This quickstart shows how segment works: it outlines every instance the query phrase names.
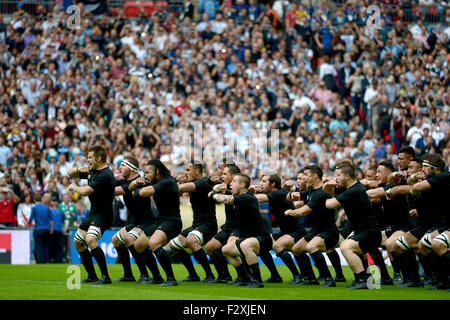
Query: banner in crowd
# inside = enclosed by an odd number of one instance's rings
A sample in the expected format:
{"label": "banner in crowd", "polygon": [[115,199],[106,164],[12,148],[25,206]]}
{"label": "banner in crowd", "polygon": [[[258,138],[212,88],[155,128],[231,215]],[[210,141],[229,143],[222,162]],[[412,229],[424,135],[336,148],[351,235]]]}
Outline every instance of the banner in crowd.
{"label": "banner in crowd", "polygon": [[24,265],[31,264],[31,234],[32,230],[0,230],[0,264],[11,264]]}

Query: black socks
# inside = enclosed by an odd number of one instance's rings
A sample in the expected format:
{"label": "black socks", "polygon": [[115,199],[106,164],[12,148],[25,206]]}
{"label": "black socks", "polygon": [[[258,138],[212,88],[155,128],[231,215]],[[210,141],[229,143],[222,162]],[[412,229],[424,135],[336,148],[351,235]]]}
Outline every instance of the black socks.
{"label": "black socks", "polygon": [[259,267],[259,263],[254,263],[256,264],[249,265],[249,267],[251,271],[254,281],[255,279],[258,283],[262,283],[262,280],[260,271]]}
{"label": "black socks", "polygon": [[224,279],[230,276],[230,274],[228,268],[228,262],[221,252],[219,250],[210,255],[210,258],[215,267],[218,274],[218,278],[222,278]]}
{"label": "black socks", "polygon": [[327,254],[327,255],[335,271],[336,275],[336,277],[340,278],[344,278],[341,262],[340,257],[336,250],[333,251]]}
{"label": "black socks", "polygon": [[163,248],[162,246],[154,251],[154,253],[166,274],[167,279],[175,279],[172,267],[170,258],[168,254]]}
{"label": "black socks", "polygon": [[193,255],[196,260],[203,268],[207,277],[213,277],[214,279],[214,275],[212,272],[211,268],[209,264],[209,261],[206,254],[202,248],[201,249],[195,252],[193,252]]}
{"label": "black socks", "polygon": [[312,252],[311,256],[313,259],[317,268],[319,271],[320,276],[324,277],[325,278],[331,278],[331,274],[329,270],[322,252],[321,251],[317,251],[313,253]]}
{"label": "black socks", "polygon": [[198,276],[192,262],[190,255],[184,250],[179,250],[181,251],[177,251],[177,254],[183,264],[186,268],[188,272],[190,277],[194,278],[198,278]]}
{"label": "black socks", "polygon": [[124,245],[120,244],[119,246],[115,248],[118,254],[118,257],[123,267],[124,273],[124,277],[133,277],[130,260],[129,256],[129,252],[127,248]]}
{"label": "black socks", "polygon": [[87,249],[79,253],[81,261],[81,262],[85,268],[85,269],[88,274],[88,278],[92,280],[95,279],[97,279],[97,277],[93,263],[92,258],[91,251],[90,253],[89,249]]}
{"label": "black socks", "polygon": [[305,253],[301,253],[303,254],[293,256],[296,260],[300,270],[302,276],[307,278],[311,280],[316,280],[316,277],[312,268],[311,263],[309,256]]}
{"label": "black socks", "polygon": [[153,254],[150,249],[147,248],[141,253],[139,255],[143,264],[148,267],[152,274],[153,278],[157,279],[161,279],[162,278],[160,273],[158,267],[156,260]]}
{"label": "black socks", "polygon": [[300,274],[288,250],[282,250],[282,251],[277,254],[277,255],[283,262],[288,268],[294,277],[300,275]]}
{"label": "black socks", "polygon": [[390,279],[390,275],[389,274],[383,258],[382,254],[378,248],[375,248],[369,252],[370,256],[375,264],[375,265],[379,267],[381,276],[381,279]]}
{"label": "black socks", "polygon": [[263,262],[269,270],[272,278],[279,278],[281,277],[278,272],[278,270],[277,270],[271,254],[269,251],[262,251],[264,252],[260,252],[259,256]]}
{"label": "black socks", "polygon": [[141,257],[139,253],[138,254],[134,246],[135,245],[131,245],[128,249],[132,255],[135,262],[139,269],[141,276],[149,276],[147,271],[145,263],[143,262]]}
{"label": "black socks", "polygon": [[94,249],[90,251],[92,255],[95,259],[100,269],[102,276],[107,276],[105,277],[109,278],[106,261],[104,253],[100,246],[98,246]]}

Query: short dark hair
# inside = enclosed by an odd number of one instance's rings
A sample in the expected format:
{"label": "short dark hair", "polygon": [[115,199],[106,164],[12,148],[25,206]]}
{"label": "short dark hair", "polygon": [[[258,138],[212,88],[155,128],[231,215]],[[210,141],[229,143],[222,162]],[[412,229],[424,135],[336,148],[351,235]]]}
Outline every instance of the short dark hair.
{"label": "short dark hair", "polygon": [[409,147],[404,147],[399,150],[398,154],[403,153],[405,153],[409,155],[410,155],[413,159],[416,155],[415,151],[413,147],[407,146]]}
{"label": "short dark hair", "polygon": [[351,179],[356,179],[356,172],[354,167],[353,166],[353,165],[348,164],[344,164],[340,166],[339,167],[338,169],[344,174],[348,174]]}
{"label": "short dark hair", "polygon": [[317,174],[320,180],[323,176],[323,172],[321,168],[317,165],[310,165],[305,167],[305,170],[311,171],[312,174]]}
{"label": "short dark hair", "polygon": [[281,178],[277,173],[271,172],[266,172],[268,173],[264,173],[263,176],[268,176],[269,178],[269,184],[274,183],[274,187],[278,189],[281,189]]}
{"label": "short dark hair", "polygon": [[390,172],[394,172],[395,170],[395,169],[391,161],[388,161],[384,160],[379,163],[380,166],[383,166],[387,168]]}
{"label": "short dark hair", "polygon": [[234,164],[228,164],[224,167],[229,169],[229,173],[232,175],[233,175],[241,173],[241,171],[239,167]]}
{"label": "short dark hair", "polygon": [[421,164],[422,164],[422,158],[418,157],[420,156],[415,156],[411,161],[417,162]]}
{"label": "short dark hair", "polygon": [[248,175],[241,173],[237,174],[238,178],[239,176],[239,181],[240,183],[244,183],[245,184],[245,188],[249,188],[251,180],[251,179]]}
{"label": "short dark hair", "polygon": [[194,169],[197,169],[201,172],[199,173],[203,173],[203,164],[195,160],[192,160],[188,163],[192,164],[192,165]]}
{"label": "short dark hair", "polygon": [[107,157],[106,149],[104,147],[97,145],[98,146],[94,146],[89,149],[88,152],[92,152],[94,153],[94,157],[95,159],[99,157],[101,158],[101,162],[104,163],[106,163]]}

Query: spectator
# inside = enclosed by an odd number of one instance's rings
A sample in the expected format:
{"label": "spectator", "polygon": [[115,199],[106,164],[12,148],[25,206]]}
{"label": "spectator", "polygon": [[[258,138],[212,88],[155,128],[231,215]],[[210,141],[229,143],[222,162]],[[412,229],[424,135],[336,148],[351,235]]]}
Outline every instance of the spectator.
{"label": "spectator", "polygon": [[385,141],[390,139],[390,137],[388,137],[390,133],[390,125],[392,113],[392,106],[389,102],[389,99],[387,94],[383,94],[382,96],[381,94],[381,100],[377,107],[378,119],[378,124],[376,128],[377,128],[378,137],[380,137]]}
{"label": "spectator", "polygon": [[334,35],[334,30],[332,25],[332,21],[333,20],[330,19],[326,20],[326,25],[320,29],[317,33],[315,33],[314,39],[317,46],[319,47],[321,56],[332,55],[333,53],[332,42]]}
{"label": "spectator", "polygon": [[373,78],[372,82],[371,87],[366,90],[364,94],[364,102],[366,103],[367,107],[363,109],[364,120],[363,123],[366,124],[366,128],[370,128],[376,132],[377,129],[378,117],[377,107],[380,100],[380,94],[378,91],[378,80]]}
{"label": "spectator", "polygon": [[79,200],[75,203],[76,211],[76,220],[74,223],[74,224],[77,228],[81,223],[87,216],[89,214],[90,210],[86,208],[86,205],[80,200]]}
{"label": "spectator", "polygon": [[61,263],[63,262],[65,243],[65,239],[64,234],[68,234],[67,233],[69,226],[69,221],[63,213],[58,209],[58,205],[59,199],[56,197],[51,197],[51,212],[53,219],[53,232],[50,236],[50,250],[49,261],[55,263]]}
{"label": "spectator", "polygon": [[14,207],[19,203],[21,199],[16,195],[6,183],[5,178],[0,178],[0,223],[7,227],[16,227],[16,216],[14,212]]}
{"label": "spectator", "polygon": [[5,140],[3,136],[1,134],[0,136],[0,164],[2,167],[6,167],[7,165],[7,160],[12,154],[10,147],[9,148],[6,144],[5,146]]}
{"label": "spectator", "polygon": [[63,200],[62,202],[58,204],[58,210],[64,214],[66,218],[64,219],[68,221],[68,228],[72,229],[78,227],[77,222],[77,210],[74,203],[71,202],[71,196],[68,192],[63,196]]}
{"label": "spectator", "polygon": [[22,202],[18,205],[17,212],[17,226],[20,227],[26,228],[35,227],[33,226],[35,225],[30,222],[31,213],[31,209],[35,206],[34,201],[32,196],[31,193],[26,193],[23,197],[23,202]]}
{"label": "spectator", "polygon": [[197,5],[197,10],[200,15],[207,14],[209,19],[211,20],[215,18],[219,5],[218,1],[214,0],[200,0]]}
{"label": "spectator", "polygon": [[425,127],[421,118],[417,118],[415,121],[414,126],[409,129],[406,136],[406,142],[408,142],[410,146],[415,147],[417,143],[418,140],[423,137],[423,130]]}
{"label": "spectator", "polygon": [[35,222],[34,239],[34,243],[36,263],[49,263],[50,251],[50,238],[53,233],[53,218],[52,213],[49,206],[50,204],[51,198],[49,194],[45,194],[41,197],[40,193],[36,193],[34,197],[36,204],[32,209],[31,213],[30,222]]}

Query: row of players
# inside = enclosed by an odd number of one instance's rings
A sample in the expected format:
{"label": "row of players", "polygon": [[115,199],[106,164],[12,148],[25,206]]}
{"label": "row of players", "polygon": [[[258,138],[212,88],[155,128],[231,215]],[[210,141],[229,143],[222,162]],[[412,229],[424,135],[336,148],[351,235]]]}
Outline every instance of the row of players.
{"label": "row of players", "polygon": [[[87,186],[70,185],[69,190],[90,198],[92,212],[82,223],[74,238],[74,245],[88,274],[84,281],[99,284],[111,283],[102,249],[97,244],[98,238],[112,225],[112,198],[121,194],[134,223],[123,228],[113,236],[112,240],[124,269],[124,276],[117,281],[135,281],[131,268],[129,254],[133,256],[141,275],[138,282],[163,286],[177,285],[167,247],[177,255],[190,275],[181,281],[198,281],[206,283],[226,283],[253,288],[264,287],[258,261],[258,255],[272,274],[265,282],[282,282],[269,250],[274,250],[293,275],[290,284],[318,285],[334,287],[337,281],[345,282],[339,256],[335,250],[338,246],[354,274],[354,280],[349,289],[368,289],[367,253],[380,270],[382,285],[392,285],[394,281],[388,273],[380,248],[386,248],[394,269],[394,280],[403,279],[398,286],[409,287],[425,286],[419,275],[416,253],[426,273],[432,281],[430,289],[448,289],[450,221],[448,211],[439,203],[449,194],[450,176],[445,170],[445,163],[438,154],[427,154],[418,160],[411,148],[401,149],[398,155],[400,171],[396,172],[391,162],[383,161],[375,168],[370,168],[365,178],[358,181],[351,159],[341,160],[337,165],[334,177],[324,177],[321,169],[316,165],[307,166],[298,174],[297,185],[291,181],[282,182],[277,173],[263,174],[261,185],[251,185],[250,180],[235,164],[224,161],[215,176],[204,177],[202,164],[194,162],[187,164],[183,177],[175,178],[161,161],[153,159],[148,161],[144,167],[144,177],[140,177],[138,161],[130,155],[126,155],[120,167],[121,177],[114,177],[106,162],[106,152],[101,146],[90,148],[87,158],[91,168],[74,168],[68,173],[71,178],[89,179]],[[180,193],[190,193],[193,216],[193,225],[183,231],[180,213]],[[274,235],[267,228],[259,209],[260,202],[266,202],[281,233]],[[335,211],[342,206],[348,221],[348,228],[337,229]],[[226,220],[218,232],[216,214],[216,204],[224,204]],[[188,248],[207,276],[201,281],[186,250]],[[308,233],[298,219],[305,215],[312,227]],[[332,277],[323,254],[326,253],[336,272],[336,278]],[[98,279],[93,265],[92,256],[97,260],[102,276]],[[233,265],[238,276],[233,282],[228,267],[228,261]],[[320,276],[316,278],[308,254],[313,259]],[[152,197],[158,210],[158,216],[154,215],[150,205]],[[155,255],[166,275],[166,280],[161,276]],[[217,279],[211,269],[210,260],[216,269]],[[150,278],[147,267],[152,274]]]}

